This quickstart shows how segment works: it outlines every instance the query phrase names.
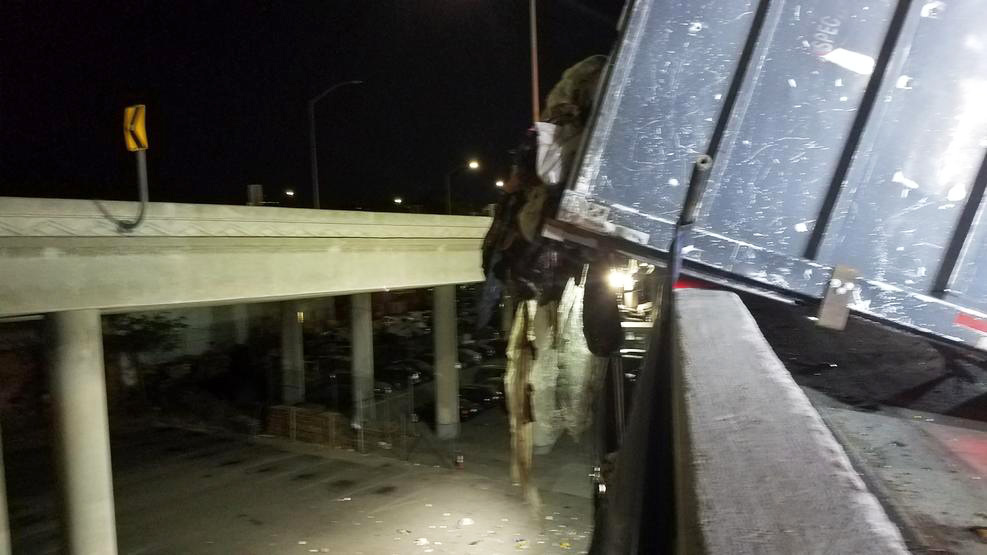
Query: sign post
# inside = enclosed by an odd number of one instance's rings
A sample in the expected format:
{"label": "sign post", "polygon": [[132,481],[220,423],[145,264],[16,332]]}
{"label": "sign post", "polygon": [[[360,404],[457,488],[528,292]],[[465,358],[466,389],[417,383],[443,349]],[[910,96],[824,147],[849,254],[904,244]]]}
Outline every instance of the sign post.
{"label": "sign post", "polygon": [[143,104],[125,107],[124,116],[124,135],[126,147],[130,152],[135,152],[141,205],[140,212],[133,222],[119,221],[117,223],[121,231],[130,232],[137,228],[143,221],[148,199],[148,185],[146,155],[148,144],[145,122],[146,108]]}

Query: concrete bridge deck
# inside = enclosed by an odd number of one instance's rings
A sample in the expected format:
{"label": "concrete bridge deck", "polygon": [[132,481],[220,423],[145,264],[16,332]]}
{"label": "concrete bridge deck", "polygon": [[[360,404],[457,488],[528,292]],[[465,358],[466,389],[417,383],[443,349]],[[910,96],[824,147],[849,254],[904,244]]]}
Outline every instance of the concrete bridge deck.
{"label": "concrete bridge deck", "polygon": [[[482,279],[479,248],[490,218],[480,217],[163,203],[149,203],[144,224],[133,233],[121,234],[95,201],[0,197],[0,317],[83,309],[126,311],[197,304],[227,304],[265,300],[279,300],[472,282]],[[117,218],[131,219],[140,205],[135,202],[101,202],[103,208]]]}

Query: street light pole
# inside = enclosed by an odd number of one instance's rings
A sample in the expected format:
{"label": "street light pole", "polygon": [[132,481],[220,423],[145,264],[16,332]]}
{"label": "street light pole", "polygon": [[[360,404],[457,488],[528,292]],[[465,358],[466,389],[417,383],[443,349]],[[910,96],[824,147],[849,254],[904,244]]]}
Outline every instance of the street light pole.
{"label": "street light pole", "polygon": [[313,208],[320,209],[320,203],[317,152],[315,120],[315,104],[314,100],[310,100],[308,104],[309,133],[310,153],[310,171],[313,199]]}
{"label": "street light pole", "polygon": [[318,168],[317,143],[316,137],[315,114],[315,106],[317,102],[330,94],[337,89],[349,85],[363,84],[363,81],[357,80],[350,80],[337,83],[323,91],[308,101],[309,136],[310,148],[310,157],[311,175],[313,198],[313,205],[316,209],[320,208],[320,198]]}

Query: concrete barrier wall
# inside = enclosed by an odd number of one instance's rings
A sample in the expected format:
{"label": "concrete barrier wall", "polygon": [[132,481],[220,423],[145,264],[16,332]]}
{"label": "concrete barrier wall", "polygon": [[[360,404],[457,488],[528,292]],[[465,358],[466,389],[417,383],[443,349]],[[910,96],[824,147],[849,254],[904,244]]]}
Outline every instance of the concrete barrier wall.
{"label": "concrete barrier wall", "polygon": [[745,553],[908,553],[899,532],[852,467],[844,451],[765,340],[752,316],[736,294],[718,291],[688,290],[677,293],[676,341],[673,395],[678,543],[678,553],[740,554]]}

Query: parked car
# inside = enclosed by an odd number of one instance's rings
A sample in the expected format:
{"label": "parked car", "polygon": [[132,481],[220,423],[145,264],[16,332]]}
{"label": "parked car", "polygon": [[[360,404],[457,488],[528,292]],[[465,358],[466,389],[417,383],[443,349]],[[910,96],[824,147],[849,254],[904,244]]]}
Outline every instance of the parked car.
{"label": "parked car", "polygon": [[477,384],[473,384],[460,387],[460,396],[469,400],[479,405],[484,408],[488,408],[497,405],[502,405],[504,401],[504,393],[489,385]]}
{"label": "parked car", "polygon": [[[338,390],[338,394],[340,398],[347,397],[352,397],[353,380],[351,372],[335,372],[329,376],[329,386],[335,390]],[[394,387],[388,382],[377,379],[374,382],[374,395],[379,398],[394,392]]]}
{"label": "parked car", "polygon": [[[408,360],[413,360],[417,364],[422,365],[426,365],[430,369],[432,369],[431,372],[434,376],[434,355],[432,352],[428,352],[417,355],[411,359],[405,359]],[[462,368],[463,364],[460,359],[456,364],[456,368]]]}
{"label": "parked car", "polygon": [[498,356],[497,349],[489,344],[489,343],[481,341],[472,341],[464,344],[459,348],[474,351],[480,354],[485,358],[490,358]]}
{"label": "parked car", "polygon": [[430,333],[430,329],[424,321],[416,318],[405,316],[384,316],[382,324],[383,329],[388,333],[398,336],[407,338],[421,336]]}
{"label": "parked car", "polygon": [[491,338],[489,339],[485,339],[477,340],[477,343],[485,346],[494,351],[494,356],[506,356],[506,348],[507,342],[505,339]]}
{"label": "parked car", "polygon": [[375,378],[379,381],[386,382],[392,385],[395,390],[403,390],[410,384],[417,385],[423,382],[423,373],[412,366],[400,363],[393,363],[379,369],[375,369]]}
{"label": "parked car", "polygon": [[375,397],[381,397],[388,394],[393,393],[394,389],[391,383],[379,380],[375,380],[374,385],[374,389]]}
{"label": "parked car", "polygon": [[495,363],[486,363],[478,366],[476,368],[473,375],[473,381],[477,383],[483,382],[489,379],[494,378],[498,379],[502,382],[506,371],[506,365]]}
{"label": "parked car", "polygon": [[460,363],[465,364],[478,364],[482,362],[484,357],[481,353],[475,350],[466,348],[459,348],[458,354]]}
{"label": "parked car", "polygon": [[[470,420],[481,412],[485,408],[461,396],[460,395],[459,402],[460,421],[463,422]],[[416,413],[421,420],[427,423],[434,428],[435,420],[435,407],[434,402],[429,402],[416,409]]]}
{"label": "parked car", "polygon": [[434,368],[432,364],[419,359],[404,359],[396,362],[396,364],[401,364],[413,369],[421,374],[423,381],[429,381],[434,379]]}
{"label": "parked car", "polygon": [[481,382],[477,382],[476,385],[487,387],[497,392],[502,399],[502,403],[506,404],[505,383],[503,377],[491,377]]}
{"label": "parked car", "polygon": [[460,417],[460,421],[467,421],[471,419],[484,409],[480,405],[460,396],[459,401]]}

